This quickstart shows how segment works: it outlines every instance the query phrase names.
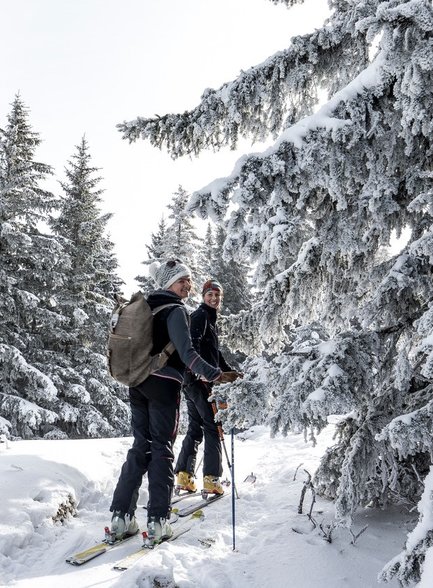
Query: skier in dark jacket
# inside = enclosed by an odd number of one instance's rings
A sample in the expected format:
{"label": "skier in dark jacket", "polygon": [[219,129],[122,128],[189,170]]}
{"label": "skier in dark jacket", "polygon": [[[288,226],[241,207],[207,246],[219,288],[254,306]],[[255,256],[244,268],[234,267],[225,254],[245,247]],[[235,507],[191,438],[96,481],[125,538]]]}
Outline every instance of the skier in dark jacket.
{"label": "skier in dark jacket", "polygon": [[160,288],[148,297],[148,302],[152,309],[165,304],[173,304],[155,314],[153,331],[154,343],[152,354],[159,353],[171,339],[176,351],[171,354],[165,367],[153,373],[139,385],[129,389],[134,441],[121,470],[110,509],[113,513],[111,524],[111,535],[117,538],[136,533],[138,529],[135,513],[140,485],[144,474],[148,472],[148,534],[151,542],[157,543],[171,536],[172,530],[169,521],[171,500],[174,482],[173,464],[174,456],[172,447],[176,437],[179,411],[180,391],[186,366],[192,371],[210,382],[217,380],[226,381],[219,367],[206,361],[195,351],[190,337],[188,316],[183,301],[188,297],[191,287],[191,273],[188,267],[177,259],[160,264],[156,262],[150,266],[149,273]]}
{"label": "skier in dark jacket", "polygon": [[[195,464],[198,447],[204,438],[203,479],[203,489],[206,493],[220,494],[224,492],[220,479],[222,472],[222,453],[220,435],[218,426],[214,419],[216,408],[215,402],[209,402],[209,397],[212,392],[212,383],[209,379],[205,382],[188,370],[185,379],[184,392],[187,404],[188,416],[188,429],[176,465],[176,488],[194,492],[196,488],[194,477]],[[215,280],[207,280],[202,289],[203,302],[191,316],[191,337],[195,349],[209,364],[231,374],[230,382],[241,376],[225,360],[219,348],[217,321],[217,313],[221,306],[223,294],[223,287]]]}

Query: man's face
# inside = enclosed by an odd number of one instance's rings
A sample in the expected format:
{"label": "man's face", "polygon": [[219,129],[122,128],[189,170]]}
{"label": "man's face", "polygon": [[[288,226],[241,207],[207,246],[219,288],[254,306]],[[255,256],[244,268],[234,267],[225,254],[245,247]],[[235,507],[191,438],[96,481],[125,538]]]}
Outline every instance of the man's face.
{"label": "man's face", "polygon": [[221,306],[222,302],[222,293],[219,289],[215,289],[209,291],[205,293],[203,299],[205,304],[217,310],[219,310]]}
{"label": "man's face", "polygon": [[181,298],[184,299],[188,297],[192,286],[192,282],[190,277],[184,276],[186,277],[182,277],[172,284],[168,289],[176,294]]}

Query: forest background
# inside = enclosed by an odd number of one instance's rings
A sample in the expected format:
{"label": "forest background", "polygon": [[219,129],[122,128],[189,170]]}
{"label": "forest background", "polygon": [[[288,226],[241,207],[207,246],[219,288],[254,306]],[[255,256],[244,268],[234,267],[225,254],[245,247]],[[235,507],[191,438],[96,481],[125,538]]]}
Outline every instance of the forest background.
{"label": "forest background", "polygon": [[[205,89],[198,107],[182,113],[135,119],[118,126],[130,143],[143,138],[176,158],[225,147],[236,148],[241,138],[260,142],[271,136],[275,143],[261,152],[246,154],[238,160],[232,173],[195,192],[189,199],[181,185],[175,196],[182,217],[168,222],[184,222],[193,211],[217,225],[214,237],[211,224],[204,242],[209,252],[214,238],[218,239],[219,262],[227,263],[220,280],[237,264],[237,276],[249,277],[254,297],[243,283],[240,292],[248,294],[223,324],[227,346],[244,354],[245,378],[225,391],[231,408],[220,415],[227,428],[267,424],[273,432],[302,431],[313,441],[334,414],[340,416],[335,444],[327,451],[313,480],[319,494],[335,500],[337,524],[349,527],[359,506],[410,502],[421,514],[404,550],[383,570],[382,579],[397,577],[405,586],[420,579],[426,558],[433,557],[432,387],[433,365],[432,121],[433,11],[429,0],[336,0],[330,2],[330,18],[316,31],[292,38],[290,45],[216,90]],[[68,164],[61,198],[45,190],[42,183],[51,170],[34,159],[39,137],[32,131],[21,96],[16,97],[1,135],[0,154],[1,231],[0,270],[0,311],[4,324],[0,342],[2,427],[7,435],[56,437],[124,435],[128,416],[124,391],[113,384],[105,373],[102,350],[105,321],[113,293],[121,288],[112,242],[104,232],[109,216],[100,212],[99,180],[84,137]],[[163,219],[149,244],[151,257],[158,257],[166,228]],[[389,249],[392,232],[399,237],[404,229],[409,238],[397,254]],[[291,10],[297,0],[273,0]]]}

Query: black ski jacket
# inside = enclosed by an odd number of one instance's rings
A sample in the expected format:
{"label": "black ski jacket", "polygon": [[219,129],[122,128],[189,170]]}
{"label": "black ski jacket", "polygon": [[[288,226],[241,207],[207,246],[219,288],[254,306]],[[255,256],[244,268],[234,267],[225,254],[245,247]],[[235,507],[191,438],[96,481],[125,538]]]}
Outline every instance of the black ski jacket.
{"label": "black ski jacket", "polygon": [[174,379],[182,383],[186,366],[191,371],[202,376],[208,381],[213,381],[222,373],[218,365],[205,361],[194,348],[191,339],[187,311],[180,297],[173,292],[166,290],[158,290],[150,295],[147,300],[152,309],[169,303],[174,305],[160,311],[154,316],[153,331],[153,339],[154,343],[152,354],[159,353],[170,340],[175,345],[175,351],[170,357],[165,367],[152,375]]}
{"label": "black ski jacket", "polygon": [[[227,362],[223,356],[219,348],[219,343],[217,321],[217,311],[204,303],[201,303],[199,307],[191,314],[191,337],[194,348],[200,355],[204,359],[213,366],[221,368],[222,371],[232,371],[233,369]],[[190,383],[196,379],[189,374],[185,379],[186,384]]]}

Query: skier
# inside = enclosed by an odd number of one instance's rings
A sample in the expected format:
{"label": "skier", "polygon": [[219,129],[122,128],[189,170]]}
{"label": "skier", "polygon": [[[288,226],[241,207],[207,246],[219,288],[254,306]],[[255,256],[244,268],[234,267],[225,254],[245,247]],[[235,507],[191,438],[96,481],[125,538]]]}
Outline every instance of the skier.
{"label": "skier", "polygon": [[230,381],[218,366],[202,359],[192,346],[187,313],[183,301],[187,298],[191,289],[191,273],[189,268],[179,260],[171,260],[163,263],[154,262],[149,268],[149,272],[159,288],[147,298],[152,309],[165,304],[174,305],[161,310],[154,315],[153,331],[154,345],[152,354],[159,353],[170,340],[175,345],[175,351],[169,358],[166,366],[152,374],[139,385],[129,389],[129,393],[134,441],[121,470],[120,476],[114,492],[110,509],[113,513],[111,523],[111,535],[117,539],[136,533],[138,529],[135,513],[139,490],[143,476],[147,471],[149,484],[148,521],[147,525],[149,539],[155,544],[173,535],[169,521],[171,500],[174,482],[173,464],[174,456],[172,448],[177,432],[180,396],[180,391],[186,366],[208,381]]}
{"label": "skier", "polygon": [[[212,382],[203,380],[187,369],[184,385],[184,392],[187,404],[188,416],[188,428],[176,465],[176,488],[192,492],[196,491],[194,476],[195,465],[198,447],[204,438],[203,481],[203,490],[209,494],[223,494],[224,490],[220,481],[222,473],[222,452],[220,436],[217,424],[214,419],[217,408],[214,402],[209,402],[209,397],[212,392]],[[223,288],[217,280],[210,279],[204,283],[202,290],[203,301],[197,309],[191,316],[191,337],[195,350],[211,365],[221,368],[224,372],[232,374],[231,381],[243,375],[232,368],[224,358],[219,348],[217,321],[217,313],[221,307],[223,296]]]}

